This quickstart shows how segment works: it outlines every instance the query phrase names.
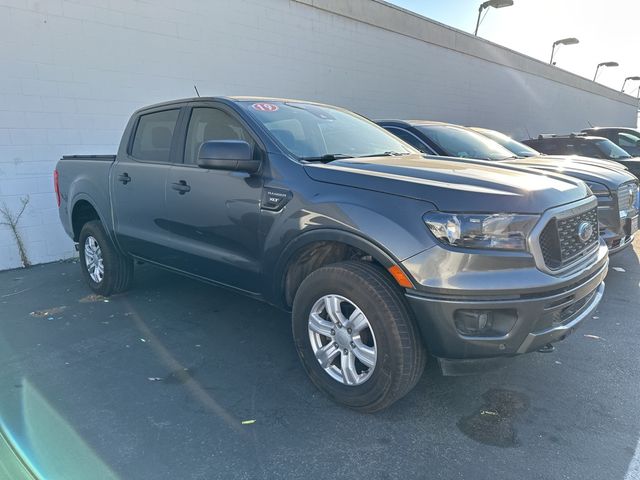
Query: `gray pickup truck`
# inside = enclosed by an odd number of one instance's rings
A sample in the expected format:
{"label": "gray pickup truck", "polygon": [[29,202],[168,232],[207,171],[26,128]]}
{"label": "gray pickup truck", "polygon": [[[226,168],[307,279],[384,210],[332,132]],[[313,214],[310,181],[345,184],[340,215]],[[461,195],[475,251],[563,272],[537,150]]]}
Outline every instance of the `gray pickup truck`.
{"label": "gray pickup truck", "polygon": [[313,382],[336,401],[363,411],[379,411],[405,395],[419,380],[429,351],[448,375],[483,367],[499,359],[537,350],[568,335],[596,308],[603,294],[608,263],[607,248],[598,235],[597,201],[583,182],[552,174],[540,175],[520,167],[491,165],[481,161],[425,156],[365,118],[336,107],[294,100],[254,98],[194,98],[154,105],[135,112],[126,127],[116,156],[64,156],[56,166],[55,177],[61,223],[79,248],[83,275],[91,288],[102,296],[126,290],[132,282],[134,258],[292,310],[293,338],[303,365]]}

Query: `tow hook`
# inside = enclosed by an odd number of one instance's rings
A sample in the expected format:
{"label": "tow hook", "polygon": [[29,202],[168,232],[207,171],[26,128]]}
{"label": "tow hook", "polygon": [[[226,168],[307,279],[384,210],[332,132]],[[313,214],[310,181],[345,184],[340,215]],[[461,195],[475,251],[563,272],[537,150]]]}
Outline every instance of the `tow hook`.
{"label": "tow hook", "polygon": [[538,350],[539,353],[551,353],[555,351],[555,346],[550,343],[549,343],[545,345]]}

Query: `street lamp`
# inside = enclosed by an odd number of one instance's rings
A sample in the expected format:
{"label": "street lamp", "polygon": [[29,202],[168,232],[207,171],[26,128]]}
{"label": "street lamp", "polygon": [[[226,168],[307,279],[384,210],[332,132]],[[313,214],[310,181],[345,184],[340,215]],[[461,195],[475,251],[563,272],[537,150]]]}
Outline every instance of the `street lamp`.
{"label": "street lamp", "polygon": [[618,67],[619,65],[618,63],[613,61],[608,61],[610,62],[603,62],[598,64],[594,75],[593,81],[595,81],[600,67]]}
{"label": "street lamp", "polygon": [[621,89],[621,92],[624,92],[624,90],[626,83],[628,80],[635,81],[640,81],[640,76],[631,76],[625,78]]}
{"label": "street lamp", "polygon": [[475,30],[474,35],[477,36],[479,26],[481,22],[481,15],[483,10],[492,7],[497,9],[512,6],[515,2],[512,0],[488,0],[481,4],[478,11],[478,15],[477,22]]}
{"label": "street lamp", "polygon": [[568,37],[570,38],[566,38],[555,41],[552,46],[551,58],[549,63],[553,65],[553,59],[556,47],[560,45],[571,45],[578,44],[579,42],[578,38],[572,37]]}

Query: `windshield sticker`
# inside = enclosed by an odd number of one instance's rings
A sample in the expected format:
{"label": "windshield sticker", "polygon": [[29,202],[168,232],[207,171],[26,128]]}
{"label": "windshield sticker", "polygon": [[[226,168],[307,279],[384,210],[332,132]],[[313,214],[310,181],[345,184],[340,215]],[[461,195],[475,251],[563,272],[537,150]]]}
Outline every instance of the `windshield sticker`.
{"label": "windshield sticker", "polygon": [[270,112],[274,112],[278,110],[279,108],[277,105],[269,103],[256,103],[252,105],[252,108],[259,111]]}

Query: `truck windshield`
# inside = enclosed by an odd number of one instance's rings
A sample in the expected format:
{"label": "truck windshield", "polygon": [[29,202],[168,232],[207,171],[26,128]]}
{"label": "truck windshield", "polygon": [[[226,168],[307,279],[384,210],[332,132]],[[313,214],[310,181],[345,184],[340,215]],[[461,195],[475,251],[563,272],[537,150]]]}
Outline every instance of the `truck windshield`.
{"label": "truck windshield", "polygon": [[508,150],[489,138],[485,136],[467,129],[449,125],[418,125],[416,127],[443,151],[448,156],[486,160],[503,160],[515,157],[514,153]]}
{"label": "truck windshield", "polygon": [[614,160],[618,159],[631,158],[631,155],[614,143],[607,139],[602,139],[594,142],[597,148],[609,159]]}
{"label": "truck windshield", "polygon": [[329,162],[340,158],[367,157],[382,155],[401,155],[418,152],[378,126],[360,116],[338,108],[301,102],[284,102],[274,101],[259,103],[241,100],[240,105],[271,132],[280,144],[300,160]]}
{"label": "truck windshield", "polygon": [[485,129],[473,129],[481,134],[493,140],[502,146],[520,157],[528,157],[539,156],[540,153],[528,146],[512,139],[512,138],[498,131]]}

